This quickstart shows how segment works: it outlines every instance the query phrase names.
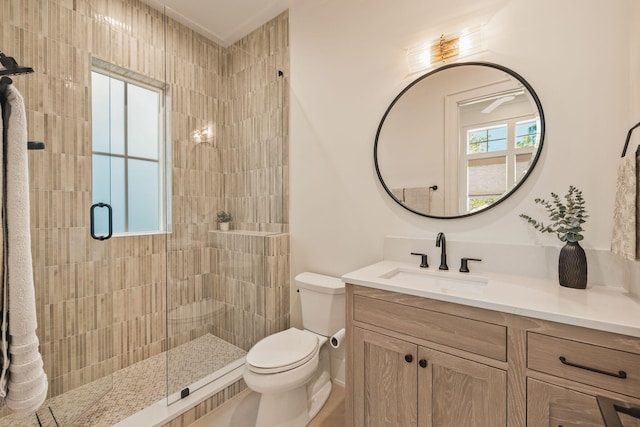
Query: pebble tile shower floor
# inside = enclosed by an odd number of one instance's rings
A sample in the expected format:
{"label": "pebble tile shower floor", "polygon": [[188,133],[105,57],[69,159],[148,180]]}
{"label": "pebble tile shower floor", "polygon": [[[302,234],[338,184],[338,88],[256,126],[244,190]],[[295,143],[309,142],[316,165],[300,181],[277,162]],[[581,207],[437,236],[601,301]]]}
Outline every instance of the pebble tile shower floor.
{"label": "pebble tile shower floor", "polygon": [[[113,373],[112,377],[103,378],[47,400],[36,415],[22,415],[12,414],[0,419],[0,427],[31,427],[48,426],[106,427],[114,424],[166,397],[167,387],[167,353],[162,353]],[[245,351],[210,334],[208,334],[170,350],[168,356],[171,369],[169,376],[170,390],[174,392],[188,385],[246,355]],[[175,361],[183,361],[179,368],[173,368]]]}

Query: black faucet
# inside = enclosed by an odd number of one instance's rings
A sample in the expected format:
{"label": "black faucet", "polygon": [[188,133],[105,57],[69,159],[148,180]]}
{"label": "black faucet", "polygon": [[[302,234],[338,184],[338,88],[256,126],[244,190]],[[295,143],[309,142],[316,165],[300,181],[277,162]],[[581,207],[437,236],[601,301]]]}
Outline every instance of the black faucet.
{"label": "black faucet", "polygon": [[445,236],[443,232],[439,232],[436,238],[436,247],[441,247],[441,259],[440,263],[439,270],[447,270],[449,269],[447,265],[446,258],[446,240]]}

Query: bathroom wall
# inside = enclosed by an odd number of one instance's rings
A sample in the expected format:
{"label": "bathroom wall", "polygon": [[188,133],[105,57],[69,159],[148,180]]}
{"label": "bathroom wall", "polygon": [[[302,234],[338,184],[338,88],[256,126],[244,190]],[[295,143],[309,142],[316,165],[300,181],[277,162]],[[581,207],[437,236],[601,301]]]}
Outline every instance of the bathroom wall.
{"label": "bathroom wall", "polygon": [[213,301],[212,310],[213,318],[210,322],[211,333],[247,351],[258,341],[268,335],[287,328],[289,324],[289,234],[242,231],[223,232],[211,231],[210,236],[211,245],[219,262],[212,281]]}
{"label": "bathroom wall", "polygon": [[[437,232],[442,230],[454,241],[533,245],[541,251],[562,244],[552,235],[540,235],[517,216],[522,211],[541,218],[546,214],[532,199],[547,195],[552,191],[564,194],[570,184],[583,190],[590,216],[586,225],[585,248],[607,252],[610,242],[617,165],[627,129],[639,119],[630,109],[633,96],[638,106],[638,29],[632,29],[638,6],[633,0],[606,2],[595,0],[543,0],[533,3],[527,0],[426,2],[418,0],[405,0],[400,4],[377,0],[364,2],[329,0],[321,2],[296,1],[290,8],[291,48],[291,193],[292,275],[307,270],[337,276],[383,258],[383,238],[390,235],[423,238],[433,241]],[[417,76],[409,76],[404,51],[414,43],[474,24],[485,23],[485,51],[468,59],[499,63],[520,73],[537,91],[546,114],[547,133],[541,160],[531,176],[516,194],[488,212],[467,219],[439,220],[420,217],[402,209],[386,195],[376,176],[373,164],[373,145],[377,126],[390,101]],[[300,323],[298,297],[292,292],[292,324]],[[630,273],[620,286],[634,287]],[[630,66],[630,49],[635,48],[635,69]]]}
{"label": "bathroom wall", "polygon": [[[629,92],[631,96],[630,104],[631,120],[634,124],[640,122],[640,79],[636,76],[640,76],[640,27],[632,24],[630,38],[630,57],[631,61],[630,74],[630,78],[631,82]],[[625,270],[628,272],[629,279],[628,281],[630,290],[637,296],[640,296],[640,262],[627,261]],[[640,2],[633,2],[632,23],[640,22]],[[630,144],[631,150],[633,150],[640,145],[640,129],[636,129],[633,134]]]}
{"label": "bathroom wall", "polygon": [[[13,78],[25,98],[30,140],[45,141],[47,150],[29,153],[32,246],[41,350],[50,384],[49,395],[56,395],[209,332],[220,253],[208,236],[215,227],[215,211],[225,208],[232,211],[246,229],[286,232],[287,153],[281,131],[287,119],[287,95],[271,100],[276,85],[286,95],[286,84],[269,67],[282,69],[288,76],[288,32],[286,12],[226,50],[137,0],[5,0],[0,3],[0,50],[37,72]],[[172,192],[172,234],[116,237],[102,243],[89,238],[89,208],[91,204],[91,149],[90,70],[93,57],[168,84],[171,112]],[[262,281],[265,332],[288,325],[288,236],[281,233],[265,256],[263,272],[279,282]],[[232,189],[224,175],[237,173],[241,164],[247,164],[258,178],[244,186],[255,199],[242,201],[243,211],[234,212],[233,198],[240,200],[239,188],[225,200],[223,191]],[[217,140],[201,142],[193,138],[193,131],[205,128],[217,133]],[[227,289],[235,303],[243,303],[242,287]],[[245,144],[230,157],[226,155],[240,139]],[[242,327],[253,328],[247,317],[239,316]],[[258,131],[261,138],[255,147],[249,145]],[[268,176],[269,188],[262,187],[261,176]],[[167,307],[171,337],[167,343]],[[170,282],[168,300],[165,288],[167,278]],[[256,200],[266,200],[258,208]]]}
{"label": "bathroom wall", "polygon": [[226,51],[224,66],[226,102],[225,121],[222,131],[221,146],[224,175],[224,205],[235,218],[232,228],[245,230],[271,232],[288,232],[288,160],[288,115],[289,41],[288,12],[284,13],[237,42]]}

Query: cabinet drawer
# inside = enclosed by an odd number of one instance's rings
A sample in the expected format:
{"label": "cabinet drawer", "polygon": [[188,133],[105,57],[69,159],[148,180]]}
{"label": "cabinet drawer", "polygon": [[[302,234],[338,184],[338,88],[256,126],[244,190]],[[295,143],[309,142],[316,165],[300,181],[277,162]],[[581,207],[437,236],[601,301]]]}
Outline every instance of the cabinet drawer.
{"label": "cabinet drawer", "polygon": [[528,331],[527,342],[528,368],[574,381],[621,393],[632,396],[640,396],[640,355],[581,342],[534,333]]}
{"label": "cabinet drawer", "polygon": [[502,361],[506,361],[506,344],[507,328],[503,326],[447,314],[422,309],[391,302],[355,295],[353,306],[353,314],[354,320],[366,323],[400,333]]}

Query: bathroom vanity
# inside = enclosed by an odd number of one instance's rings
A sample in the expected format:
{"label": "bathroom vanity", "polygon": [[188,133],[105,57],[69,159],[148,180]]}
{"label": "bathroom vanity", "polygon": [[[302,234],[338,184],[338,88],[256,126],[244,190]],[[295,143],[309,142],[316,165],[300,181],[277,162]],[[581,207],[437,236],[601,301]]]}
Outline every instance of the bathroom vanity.
{"label": "bathroom vanity", "polygon": [[[413,264],[384,261],[342,276],[346,283],[347,369],[346,388],[347,426],[483,426],[604,426],[596,398],[600,396],[635,405],[640,404],[640,304],[621,290],[602,287],[579,290],[562,288],[551,280],[492,274],[472,275],[421,269]],[[621,414],[623,426],[640,426],[640,420]]]}

